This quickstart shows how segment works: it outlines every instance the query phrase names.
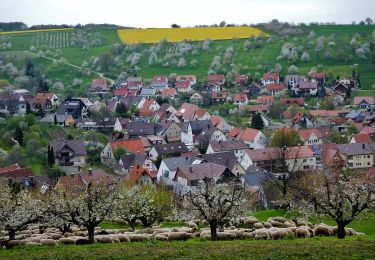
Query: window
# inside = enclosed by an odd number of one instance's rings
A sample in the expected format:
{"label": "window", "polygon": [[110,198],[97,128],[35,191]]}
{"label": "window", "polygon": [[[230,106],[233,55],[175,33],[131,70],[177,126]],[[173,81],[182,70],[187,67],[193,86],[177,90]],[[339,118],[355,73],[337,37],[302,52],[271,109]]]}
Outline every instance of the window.
{"label": "window", "polygon": [[169,178],[169,171],[168,170],[164,170],[163,173],[163,177]]}

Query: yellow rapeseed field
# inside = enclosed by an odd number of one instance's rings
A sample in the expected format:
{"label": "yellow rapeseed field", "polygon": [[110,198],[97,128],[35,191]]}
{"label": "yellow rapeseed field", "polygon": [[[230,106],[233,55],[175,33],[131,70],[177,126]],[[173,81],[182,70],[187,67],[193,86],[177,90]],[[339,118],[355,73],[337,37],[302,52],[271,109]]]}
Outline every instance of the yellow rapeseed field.
{"label": "yellow rapeseed field", "polygon": [[260,36],[268,37],[269,35],[260,30],[256,28],[248,27],[204,27],[200,28],[166,28],[144,29],[121,29],[117,31],[120,38],[122,42],[127,44],[146,43],[156,43],[165,38],[169,42],[179,42],[184,40],[201,41],[206,39],[217,40],[222,40],[235,38],[247,38],[251,36],[259,37]]}
{"label": "yellow rapeseed field", "polygon": [[60,28],[58,29],[48,29],[32,30],[26,30],[14,31],[10,31],[0,32],[0,36],[1,35],[16,34],[29,33],[46,32],[48,32],[61,31],[74,30],[74,28]]}

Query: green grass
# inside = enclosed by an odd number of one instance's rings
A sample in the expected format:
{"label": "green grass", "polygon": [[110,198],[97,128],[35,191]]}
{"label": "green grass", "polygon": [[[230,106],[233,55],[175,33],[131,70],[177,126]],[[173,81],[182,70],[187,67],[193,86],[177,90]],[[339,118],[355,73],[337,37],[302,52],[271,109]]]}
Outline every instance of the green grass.
{"label": "green grass", "polygon": [[357,238],[353,237],[345,240],[339,240],[332,238],[295,239],[291,240],[273,241],[253,241],[249,240],[231,241],[206,241],[199,239],[194,239],[186,241],[174,242],[160,242],[156,241],[148,242],[138,242],[114,244],[97,244],[81,246],[29,247],[24,246],[15,248],[11,250],[0,250],[0,257],[10,259],[123,259],[234,259],[300,259],[304,258],[323,259],[352,259],[357,258],[370,259],[375,257],[375,245],[374,240],[363,238]]}

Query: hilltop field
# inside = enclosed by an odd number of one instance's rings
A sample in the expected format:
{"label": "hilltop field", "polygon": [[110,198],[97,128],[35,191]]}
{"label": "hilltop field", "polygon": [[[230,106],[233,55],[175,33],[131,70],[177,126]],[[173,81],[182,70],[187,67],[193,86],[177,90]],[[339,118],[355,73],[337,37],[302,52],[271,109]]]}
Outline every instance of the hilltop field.
{"label": "hilltop field", "polygon": [[[71,94],[79,94],[83,92],[91,80],[99,76],[105,76],[115,81],[123,79],[127,76],[136,74],[150,80],[153,75],[188,74],[195,74],[199,80],[204,81],[208,73],[224,73],[229,80],[236,73],[249,73],[254,80],[259,80],[264,72],[274,69],[281,70],[281,75],[286,75],[290,66],[295,65],[299,74],[307,74],[313,67],[326,72],[331,81],[338,76],[350,76],[354,67],[359,72],[362,89],[356,94],[363,95],[375,95],[375,78],[374,25],[302,25],[298,34],[288,34],[280,35],[263,28],[236,27],[242,34],[232,33],[230,27],[201,28],[205,30],[211,30],[210,39],[201,40],[204,36],[192,33],[188,34],[194,29],[150,29],[158,32],[140,36],[139,42],[151,41],[155,43],[138,43],[136,34],[140,31],[144,34],[145,30],[119,30],[115,28],[94,28],[42,31],[25,31],[21,33],[0,35],[0,57],[6,63],[11,62],[19,69],[25,68],[25,56],[31,56],[35,69],[43,72],[49,78],[52,89],[58,93]],[[2,72],[0,78],[15,84],[15,79]],[[198,39],[203,41],[186,41],[174,42],[183,39]],[[218,34],[225,32],[225,40],[214,40],[224,38]],[[122,44],[120,37],[125,41],[133,44]],[[162,40],[170,35],[170,41]],[[54,86],[56,82],[64,84]],[[182,35],[179,30],[186,30]],[[177,34],[181,38],[175,38]],[[151,39],[142,38],[147,36]]]}

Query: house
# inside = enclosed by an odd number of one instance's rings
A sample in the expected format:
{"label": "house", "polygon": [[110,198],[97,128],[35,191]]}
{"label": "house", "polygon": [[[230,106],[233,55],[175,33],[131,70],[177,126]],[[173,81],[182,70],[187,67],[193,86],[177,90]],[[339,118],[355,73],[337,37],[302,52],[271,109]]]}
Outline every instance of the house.
{"label": "house", "polygon": [[131,139],[117,140],[108,142],[101,153],[101,162],[106,165],[110,165],[114,164],[115,160],[114,154],[117,149],[120,148],[124,150],[128,153],[135,154],[139,153],[140,154],[145,154],[145,151],[143,143],[141,139],[139,138],[134,138],[136,139]]}
{"label": "house", "polygon": [[124,97],[128,96],[129,92],[129,89],[125,88],[117,88],[119,89],[115,89],[113,92],[113,95],[118,98],[123,97]]}
{"label": "house", "polygon": [[235,177],[227,167],[214,163],[201,163],[193,165],[179,167],[176,172],[174,180],[176,182],[175,187],[175,192],[181,195],[185,194],[196,187],[200,181],[206,178],[213,180],[218,183],[223,183],[232,181]]}
{"label": "house", "polygon": [[318,82],[303,82],[297,87],[299,88],[295,89],[295,93],[296,95],[300,95],[302,96],[306,94],[313,96],[316,96],[317,94],[318,86]]}
{"label": "house", "polygon": [[88,89],[86,90],[87,94],[92,95],[96,95],[101,96],[107,94],[109,91],[109,87],[108,87],[106,79],[102,78],[96,78],[98,79],[94,79]]}
{"label": "house", "polygon": [[224,152],[234,152],[235,155],[238,160],[241,160],[244,154],[246,149],[249,149],[249,145],[247,144],[242,140],[229,140],[225,141],[213,142],[209,143],[206,153],[207,154],[217,153]]}
{"label": "house", "polygon": [[284,106],[297,105],[298,105],[302,107],[304,106],[304,98],[280,98],[279,103]]}
{"label": "house", "polygon": [[208,128],[204,129],[194,138],[200,150],[203,149],[205,150],[210,142],[214,142],[225,141],[227,140],[227,138],[224,133],[220,130],[214,127],[210,127],[212,128]]}
{"label": "house", "polygon": [[313,127],[313,123],[312,122],[305,114],[301,112],[297,112],[295,116],[292,119],[293,126],[294,125],[298,125],[299,127],[306,128],[311,128]]}
{"label": "house", "polygon": [[147,168],[142,167],[137,164],[136,166],[132,168],[128,174],[129,175],[126,175],[124,179],[125,183],[129,183],[131,185],[137,185],[154,184],[156,181],[156,177],[157,171],[155,170],[151,170]]}
{"label": "house", "polygon": [[189,98],[190,103],[194,104],[199,105],[203,103],[203,97],[200,93],[196,92]]}
{"label": "house", "polygon": [[32,101],[32,107],[37,108],[37,107],[41,107],[44,110],[50,110],[59,105],[60,103],[59,99],[57,95],[53,93],[37,93],[34,97]]}
{"label": "house", "polygon": [[247,104],[249,100],[247,95],[245,94],[235,94],[233,98],[234,104],[239,105],[237,106],[242,106],[247,105]]}
{"label": "house", "polygon": [[234,174],[232,175],[239,176],[245,174],[245,170],[238,161],[237,158],[233,152],[220,152],[222,153],[204,154],[199,155],[199,158],[201,158],[206,162],[210,162],[225,166],[226,167]]}
{"label": "house", "polygon": [[249,76],[246,74],[236,74],[235,77],[235,83],[238,85],[246,85],[248,82]]}
{"label": "house", "polygon": [[127,125],[127,132],[129,136],[129,138],[133,138],[141,136],[150,136],[155,134],[155,128],[153,123],[144,122],[140,121],[135,121],[137,122],[129,122]]}
{"label": "house", "polygon": [[193,86],[197,83],[197,80],[195,75],[177,75],[176,78],[176,82],[182,82],[186,81],[190,82],[190,85]]}
{"label": "house", "polygon": [[223,86],[225,82],[225,76],[222,74],[209,74],[207,78],[207,81],[209,85],[214,85]]}
{"label": "house", "polygon": [[247,87],[243,89],[243,91],[246,90],[248,91],[248,95],[253,96],[257,96],[261,90],[263,88],[259,85],[254,83],[252,84]]}
{"label": "house", "polygon": [[156,130],[156,134],[160,136],[163,136],[168,142],[168,143],[172,142],[181,141],[181,137],[182,125],[172,121],[163,120],[157,125]]}
{"label": "house", "polygon": [[270,106],[268,105],[246,105],[248,106],[243,106],[238,109],[241,111],[248,110],[249,112],[253,114],[258,113],[268,113],[269,111]]}
{"label": "house", "polygon": [[267,148],[255,150],[246,150],[244,155],[241,161],[241,165],[246,169],[251,165],[255,165],[264,169],[268,171],[273,172],[284,171],[283,166],[283,160],[288,171],[292,172],[315,169],[316,167],[316,159],[313,152],[309,147],[305,146],[299,147],[290,147],[285,149],[279,148]]}
{"label": "house", "polygon": [[117,173],[127,175],[131,169],[132,170],[136,165],[138,165],[143,168],[146,168],[150,170],[154,170],[158,169],[156,167],[148,157],[144,154],[137,153],[135,154],[130,153],[126,153],[120,157],[118,163],[118,165],[114,168],[117,169],[115,168],[119,169],[115,172]]}
{"label": "house", "polygon": [[338,167],[336,166],[344,167],[346,164],[345,160],[343,159],[338,150],[337,144],[319,144],[321,145],[317,145],[318,151],[320,152],[320,156],[316,155],[317,159],[317,163],[320,160],[321,165],[325,167]]}
{"label": "house", "polygon": [[52,153],[56,165],[60,166],[63,171],[67,173],[77,172],[86,165],[86,158],[87,154],[84,142],[80,140],[57,140],[55,141],[50,141],[48,146],[48,150]]}
{"label": "house", "polygon": [[153,146],[160,144],[165,144],[167,143],[164,139],[163,137],[155,135],[151,135],[153,136],[141,137],[140,136],[141,141],[142,141],[145,152],[147,153],[151,150]]}
{"label": "house", "polygon": [[168,88],[168,77],[163,75],[159,75],[161,76],[154,76],[151,83],[151,87],[155,89],[160,91],[166,88]]}
{"label": "house", "polygon": [[353,169],[370,168],[374,166],[374,155],[375,151],[373,146],[369,144],[365,143],[351,143],[347,144],[337,144],[339,152],[342,157],[347,163],[347,167],[351,169]]}
{"label": "house", "polygon": [[197,109],[199,110],[196,110],[194,117],[197,120],[207,120],[211,119],[211,116],[206,110],[202,109]]}
{"label": "house", "polygon": [[323,72],[312,72],[311,74],[310,72],[311,82],[317,82],[319,88],[320,87],[324,86],[324,85],[326,81],[326,74]]}
{"label": "house", "polygon": [[193,120],[195,116],[196,111],[200,109],[197,105],[189,103],[183,103],[179,109],[175,114],[178,117],[180,117],[185,121]]}
{"label": "house", "polygon": [[254,165],[252,165],[247,169],[246,173],[241,176],[241,179],[244,187],[246,191],[256,195],[257,199],[257,203],[260,208],[268,208],[268,204],[267,199],[265,195],[264,188],[265,184],[268,183],[273,179],[271,174],[270,174],[265,170]]}
{"label": "house", "polygon": [[22,95],[18,94],[0,94],[0,114],[6,115],[25,115],[26,113],[27,107],[27,103],[25,99]]}
{"label": "house", "polygon": [[285,88],[284,84],[280,83],[271,83],[266,85],[266,88],[270,96],[275,96],[284,91],[285,89]]}
{"label": "house", "polygon": [[211,120],[213,126],[220,130],[224,133],[226,133],[232,129],[233,127],[222,118],[217,116],[211,116],[210,120]]}
{"label": "house", "polygon": [[181,156],[182,154],[190,152],[189,151],[189,150],[184,143],[180,142],[176,142],[178,143],[161,144],[155,145],[150,149],[149,156],[152,161],[156,161],[160,158],[171,157]]}
{"label": "house", "polygon": [[334,92],[338,92],[345,97],[347,96],[348,91],[349,87],[343,84],[340,83],[336,85],[333,89]]}
{"label": "house", "polygon": [[190,81],[176,81],[175,83],[175,87],[178,93],[191,93],[193,90],[191,86],[191,85]]}
{"label": "house", "polygon": [[149,98],[145,100],[142,105],[140,109],[145,109],[150,110],[154,112],[160,108],[160,105],[153,99],[151,98]]}
{"label": "house", "polygon": [[267,143],[267,139],[265,135],[259,130],[250,128],[246,128],[246,129],[239,134],[238,134],[237,138],[240,140],[244,141],[248,145],[250,149],[256,149],[265,148],[265,147]]}
{"label": "house", "polygon": [[189,121],[183,128],[181,132],[181,141],[188,146],[192,146],[197,143],[196,142],[196,137],[205,129],[209,129],[214,128],[211,121],[209,120],[197,120],[193,121]]}
{"label": "house", "polygon": [[230,99],[230,93],[227,91],[224,91],[220,92],[212,92],[211,95],[211,102],[214,104],[222,104],[226,102]]}
{"label": "house", "polygon": [[155,96],[156,94],[157,89],[150,87],[146,87],[148,88],[142,88],[142,89],[139,95],[143,97],[148,98]]}
{"label": "house", "polygon": [[374,107],[374,98],[373,96],[369,96],[363,97],[356,96],[355,98],[354,96],[354,105],[355,105],[360,109],[364,109],[368,110]]}
{"label": "house", "polygon": [[54,188],[56,191],[64,193],[74,194],[78,194],[82,192],[86,189],[88,184],[93,184],[91,185],[96,186],[103,185],[110,186],[114,185],[114,180],[112,176],[100,169],[90,170],[86,173],[82,172],[60,177],[59,178]]}
{"label": "house", "polygon": [[65,101],[60,104],[56,112],[57,120],[60,124],[59,120],[59,116],[60,117],[72,116],[73,119],[78,119],[83,117],[87,112],[85,104],[83,103],[81,99],[76,99],[72,98],[70,99],[65,99]]}
{"label": "house", "polygon": [[177,90],[173,88],[166,88],[161,91],[162,98],[171,100],[175,100],[178,97]]}
{"label": "house", "polygon": [[34,184],[33,181],[34,176],[33,172],[31,168],[24,168],[20,167],[17,163],[6,167],[0,168],[0,179],[3,178],[8,180],[8,182],[13,183],[17,183],[23,186],[31,186]]}
{"label": "house", "polygon": [[374,143],[373,138],[375,137],[374,134],[357,134],[353,135],[350,141],[350,143]]}
{"label": "house", "polygon": [[145,97],[137,96],[125,96],[127,97],[123,97],[119,98],[119,102],[122,104],[123,104],[129,108],[133,106],[140,108],[143,103],[144,103],[146,99]]}
{"label": "house", "polygon": [[95,130],[105,132],[122,132],[123,128],[118,117],[112,117],[108,118],[101,119],[91,118],[87,118],[79,119],[74,122],[74,124],[77,128],[87,130]]}
{"label": "house", "polygon": [[274,97],[272,96],[258,96],[256,99],[256,104],[261,105],[270,105],[273,101]]}
{"label": "house", "polygon": [[303,129],[298,131],[298,133],[301,139],[304,143],[304,145],[321,144],[322,144],[322,136],[319,130],[318,130],[314,128],[309,128],[311,129]]}
{"label": "house", "polygon": [[306,82],[307,80],[305,76],[301,75],[286,75],[284,80],[287,87],[293,90],[294,90],[302,83]]}
{"label": "house", "polygon": [[337,84],[342,84],[346,85],[346,86],[351,88],[358,87],[358,84],[357,80],[353,79],[354,78],[341,77],[338,81],[337,79]]}
{"label": "house", "polygon": [[279,78],[279,73],[275,72],[268,72],[264,74],[262,79],[262,83],[265,87],[266,86],[270,84],[278,84],[280,79]]}
{"label": "house", "polygon": [[158,170],[157,176],[157,180],[159,183],[163,183],[167,185],[168,186],[170,190],[174,190],[174,187],[176,183],[174,181],[177,170],[180,167],[188,166],[201,163],[203,159],[193,157],[189,157],[181,156],[179,157],[165,158],[161,161],[160,166]]}
{"label": "house", "polygon": [[173,106],[167,103],[163,103],[159,108],[157,111],[154,112],[159,113],[168,113],[166,112],[172,113],[176,113],[177,111]]}
{"label": "house", "polygon": [[132,90],[139,91],[143,86],[143,81],[142,77],[128,77],[125,85],[127,89]]}

